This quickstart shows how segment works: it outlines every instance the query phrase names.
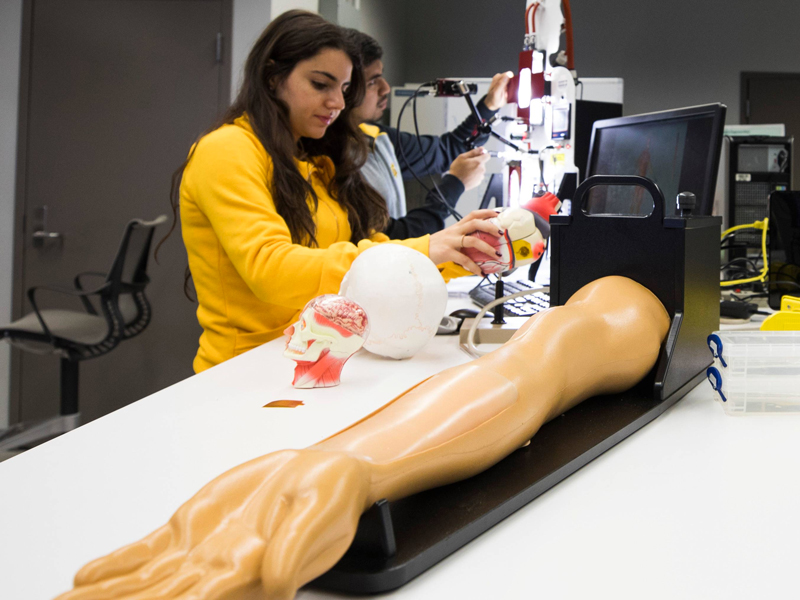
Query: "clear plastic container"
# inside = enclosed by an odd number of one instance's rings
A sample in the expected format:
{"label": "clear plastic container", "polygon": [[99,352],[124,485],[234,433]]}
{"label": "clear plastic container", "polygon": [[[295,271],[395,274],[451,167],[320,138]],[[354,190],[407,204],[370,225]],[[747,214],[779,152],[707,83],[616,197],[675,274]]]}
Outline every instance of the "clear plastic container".
{"label": "clear plastic container", "polygon": [[708,343],[716,362],[706,371],[709,381],[716,392],[715,397],[729,415],[791,413],[800,415],[800,331],[718,331],[708,337]]}

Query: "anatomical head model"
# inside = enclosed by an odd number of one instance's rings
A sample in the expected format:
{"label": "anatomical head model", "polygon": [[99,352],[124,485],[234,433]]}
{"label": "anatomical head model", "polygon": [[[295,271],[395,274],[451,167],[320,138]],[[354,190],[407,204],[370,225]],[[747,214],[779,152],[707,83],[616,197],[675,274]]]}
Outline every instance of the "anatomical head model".
{"label": "anatomical head model", "polygon": [[500,238],[494,238],[483,232],[476,232],[470,235],[477,236],[496,248],[500,256],[489,256],[473,248],[465,248],[461,250],[480,267],[484,274],[497,273],[532,263],[539,259],[545,250],[545,241],[543,236],[536,226],[533,213],[523,208],[516,207],[506,209],[499,213],[497,217],[490,220],[504,232]]}
{"label": "anatomical head model", "polygon": [[339,295],[328,294],[313,299],[304,308],[297,323],[287,328],[284,332],[288,337],[284,356],[297,362],[294,375],[293,386],[299,388],[331,387],[339,384],[342,367],[347,360],[362,347],[369,331],[368,317],[364,309],[354,301]]}

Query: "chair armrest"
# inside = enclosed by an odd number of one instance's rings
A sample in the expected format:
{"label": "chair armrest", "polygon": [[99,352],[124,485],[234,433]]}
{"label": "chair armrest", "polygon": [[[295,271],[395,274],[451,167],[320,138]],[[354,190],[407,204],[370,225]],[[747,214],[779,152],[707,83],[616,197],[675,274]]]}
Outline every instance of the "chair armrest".
{"label": "chair armrest", "polygon": [[[107,274],[105,273],[88,271],[77,274],[74,279],[74,285],[76,290],[84,291],[81,281],[82,277],[100,277],[106,280]],[[88,313],[94,315],[98,315],[96,308],[93,305],[87,297],[81,297],[81,300]]]}
{"label": "chair armrest", "polygon": [[41,290],[54,292],[81,298],[91,295],[97,294],[109,287],[111,283],[104,283],[104,284],[92,290],[87,291],[51,286],[34,286],[28,289],[27,294],[39,322],[45,333],[50,339],[50,343],[55,344],[55,340],[40,312],[35,296],[37,291]]}

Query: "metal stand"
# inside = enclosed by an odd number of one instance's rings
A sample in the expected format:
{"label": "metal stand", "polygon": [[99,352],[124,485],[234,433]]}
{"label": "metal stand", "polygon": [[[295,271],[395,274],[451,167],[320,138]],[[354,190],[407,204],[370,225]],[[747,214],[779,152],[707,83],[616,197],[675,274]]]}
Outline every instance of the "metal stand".
{"label": "metal stand", "polygon": [[0,451],[9,451],[17,449],[26,449],[47,440],[72,430],[80,426],[80,415],[78,411],[79,363],[67,358],[61,358],[60,381],[60,415],[56,417],[42,421],[18,423],[0,432]]}

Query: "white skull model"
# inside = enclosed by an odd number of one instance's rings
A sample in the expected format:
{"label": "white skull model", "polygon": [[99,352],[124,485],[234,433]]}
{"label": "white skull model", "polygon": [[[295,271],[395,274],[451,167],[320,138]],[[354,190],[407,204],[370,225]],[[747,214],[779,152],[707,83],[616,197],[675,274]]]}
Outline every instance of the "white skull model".
{"label": "white skull model", "polygon": [[471,233],[497,249],[501,256],[489,256],[473,248],[466,248],[462,251],[479,266],[484,274],[497,273],[532,263],[540,258],[545,248],[545,241],[541,233],[536,226],[533,213],[523,208],[506,208],[490,221],[504,231],[503,237],[498,238],[482,232]]}
{"label": "white skull model", "polygon": [[364,346],[369,352],[392,358],[401,359],[411,357],[424,346],[435,335],[447,305],[447,291],[440,273],[431,260],[420,252],[398,244],[386,243],[374,247],[361,254],[352,264],[341,285],[340,293],[362,305],[370,316],[370,336]]}
{"label": "white skull model", "polygon": [[369,333],[369,323],[366,311],[355,302],[342,296],[328,294],[313,299],[305,307],[297,323],[286,329],[287,341],[284,356],[297,362],[294,375],[293,386],[300,388],[331,387],[339,384],[341,371],[345,362],[361,348]]}

